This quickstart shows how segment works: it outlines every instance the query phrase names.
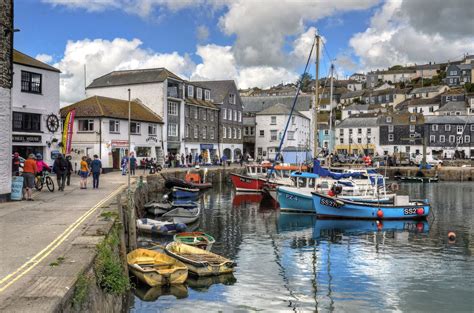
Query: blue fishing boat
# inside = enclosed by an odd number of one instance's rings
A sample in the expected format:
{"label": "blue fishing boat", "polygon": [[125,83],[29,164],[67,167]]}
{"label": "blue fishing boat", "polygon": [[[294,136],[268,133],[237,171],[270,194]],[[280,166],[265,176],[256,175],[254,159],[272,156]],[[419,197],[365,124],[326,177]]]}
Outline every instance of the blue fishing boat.
{"label": "blue fishing boat", "polygon": [[313,203],[317,216],[321,218],[331,218],[376,219],[382,220],[387,219],[421,219],[426,218],[429,214],[430,206],[427,200],[421,201],[409,201],[408,196],[395,196],[393,204],[358,202],[340,198],[328,196],[322,193],[312,192]]}
{"label": "blue fishing boat", "polygon": [[172,190],[172,195],[174,199],[193,198],[197,198],[199,195],[199,189],[195,188],[195,189],[186,188],[178,187],[173,187]]}

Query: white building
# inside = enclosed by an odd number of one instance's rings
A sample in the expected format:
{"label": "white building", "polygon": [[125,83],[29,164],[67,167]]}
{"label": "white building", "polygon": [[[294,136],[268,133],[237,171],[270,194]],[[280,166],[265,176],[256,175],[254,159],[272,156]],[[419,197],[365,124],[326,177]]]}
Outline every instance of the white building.
{"label": "white building", "polygon": [[416,88],[410,91],[409,96],[409,97],[414,98],[419,98],[426,99],[433,98],[449,90],[450,89],[448,86],[444,85],[439,85],[441,86],[432,86]]}
{"label": "white building", "polygon": [[[184,146],[181,142],[185,135],[184,120],[185,103],[183,90],[184,86],[183,80],[173,73],[164,68],[155,68],[153,69],[147,69],[116,71],[107,74],[94,80],[86,89],[86,93],[88,97],[95,95],[125,100],[128,100],[128,89],[131,89],[131,99],[138,99],[155,113],[163,118],[165,130],[163,144],[163,154],[174,153],[184,153]],[[163,161],[163,156],[158,156],[159,161]]]}
{"label": "white building", "polygon": [[[119,169],[122,157],[128,154],[128,101],[100,96],[93,96],[61,109],[61,115],[63,119],[72,109],[76,110],[73,130],[71,150],[74,165],[78,166],[82,156],[87,155],[91,157],[95,154],[99,156],[105,169]],[[131,104],[131,149],[139,161],[143,158],[157,158],[162,154],[163,144],[163,123],[162,118],[138,100],[133,100]]]}
{"label": "white building", "polygon": [[376,153],[383,154],[383,152],[379,146],[379,129],[376,116],[354,116],[347,118],[337,125],[335,134],[336,140],[335,150],[339,153],[360,155],[367,153],[372,154]]}
{"label": "white building", "polygon": [[[275,157],[290,114],[290,108],[283,104],[276,104],[260,112],[256,113],[256,132],[255,149],[257,159],[274,159]],[[311,149],[311,138],[310,119],[296,110],[293,113],[282,148],[283,149],[293,147],[301,151],[307,151]]]}
{"label": "white building", "polygon": [[52,164],[53,160],[60,151],[61,133],[61,127],[59,116],[60,101],[59,86],[59,70],[49,65],[35,59],[18,51],[14,50],[13,57],[13,69],[14,73],[13,77],[12,100],[12,152],[18,152],[22,157],[26,158],[29,153],[41,153],[45,162]]}

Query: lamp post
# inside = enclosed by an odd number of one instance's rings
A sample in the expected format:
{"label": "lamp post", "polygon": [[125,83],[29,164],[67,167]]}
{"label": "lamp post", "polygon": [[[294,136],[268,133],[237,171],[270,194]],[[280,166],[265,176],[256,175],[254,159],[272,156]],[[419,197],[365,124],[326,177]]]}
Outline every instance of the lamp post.
{"label": "lamp post", "polygon": [[130,196],[131,186],[130,165],[130,161],[131,143],[131,90],[129,87],[128,92],[128,152],[129,156],[128,157],[127,155],[129,168],[128,173],[128,192]]}

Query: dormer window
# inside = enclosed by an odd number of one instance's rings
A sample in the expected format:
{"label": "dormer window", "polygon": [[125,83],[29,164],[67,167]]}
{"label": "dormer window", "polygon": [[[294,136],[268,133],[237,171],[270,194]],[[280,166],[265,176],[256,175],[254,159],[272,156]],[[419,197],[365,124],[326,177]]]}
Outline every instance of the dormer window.
{"label": "dormer window", "polygon": [[237,103],[235,101],[235,94],[229,94],[229,103],[233,104]]}
{"label": "dormer window", "polygon": [[190,85],[188,85],[188,97],[194,97],[194,86]]}
{"label": "dormer window", "polygon": [[386,122],[389,123],[393,122],[392,121],[392,117],[391,116],[387,116],[386,118]]}
{"label": "dormer window", "polygon": [[197,88],[196,91],[196,98],[202,100],[202,90],[201,88]]}
{"label": "dormer window", "polygon": [[410,118],[410,122],[416,122],[416,115],[411,115]]}
{"label": "dormer window", "polygon": [[208,101],[210,100],[210,90],[205,90],[204,92],[205,96],[205,100]]}

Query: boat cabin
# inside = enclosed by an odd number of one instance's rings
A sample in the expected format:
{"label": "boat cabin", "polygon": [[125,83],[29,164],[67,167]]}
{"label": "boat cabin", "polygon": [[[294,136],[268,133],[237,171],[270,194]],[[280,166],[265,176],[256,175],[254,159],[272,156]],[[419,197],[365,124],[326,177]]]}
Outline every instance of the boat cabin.
{"label": "boat cabin", "polygon": [[313,173],[303,172],[292,172],[291,174],[291,178],[295,184],[296,188],[310,188],[314,189],[316,185],[316,181],[319,177],[319,175]]}
{"label": "boat cabin", "polygon": [[280,165],[275,165],[274,169],[274,173],[273,177],[280,178],[290,178],[293,172],[297,171],[298,172],[304,172],[308,169],[307,168],[306,166],[301,166],[285,164],[278,164]]}
{"label": "boat cabin", "polygon": [[248,176],[257,177],[265,177],[267,174],[269,168],[271,168],[271,165],[253,164],[247,164],[246,167],[246,173]]}

